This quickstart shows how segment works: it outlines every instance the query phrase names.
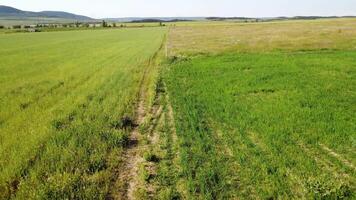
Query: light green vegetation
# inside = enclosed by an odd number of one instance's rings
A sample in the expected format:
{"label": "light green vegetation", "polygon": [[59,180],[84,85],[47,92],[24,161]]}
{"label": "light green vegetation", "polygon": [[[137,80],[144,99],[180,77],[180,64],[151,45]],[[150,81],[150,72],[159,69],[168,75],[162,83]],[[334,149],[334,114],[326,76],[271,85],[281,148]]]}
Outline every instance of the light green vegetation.
{"label": "light green vegetation", "polygon": [[[14,198],[19,199],[84,199],[103,199],[107,194],[110,182],[114,178],[112,170],[119,165],[121,148],[125,145],[128,132],[122,128],[121,119],[125,116],[134,119],[134,108],[143,75],[152,58],[161,45],[166,29],[158,28],[147,28],[143,29],[134,29],[62,32],[0,35],[0,97],[0,199]],[[144,87],[152,88],[153,81],[149,81]]]}
{"label": "light green vegetation", "polygon": [[[173,164],[178,171],[176,176],[159,177],[159,182],[174,185],[182,199],[348,199],[354,199],[356,186],[356,115],[356,85],[355,20],[320,20],[314,21],[275,22],[266,24],[186,26],[171,28],[168,45],[171,58],[163,76],[172,103],[177,131],[179,162]],[[160,169],[168,169],[162,165]]]}

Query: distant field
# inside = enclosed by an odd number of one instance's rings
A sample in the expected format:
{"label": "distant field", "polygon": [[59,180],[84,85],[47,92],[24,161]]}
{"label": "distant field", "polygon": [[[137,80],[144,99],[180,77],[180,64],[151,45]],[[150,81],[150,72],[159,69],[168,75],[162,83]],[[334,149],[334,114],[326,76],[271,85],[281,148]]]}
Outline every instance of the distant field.
{"label": "distant field", "polygon": [[[40,32],[52,32],[69,31],[90,30],[113,29],[133,28],[154,27],[161,27],[160,23],[156,22],[148,23],[133,23],[121,22],[123,23],[116,22],[106,22],[108,23],[110,27],[99,27],[100,24],[101,26],[101,21],[96,21],[97,27],[83,27],[85,26],[79,27],[47,27],[35,28]],[[26,29],[28,28],[22,28],[26,25],[34,25],[43,23],[64,24],[72,24],[76,22],[71,20],[65,19],[53,19],[49,20],[49,21],[45,19],[41,20],[42,19],[34,20],[29,19],[23,20],[9,20],[5,19],[5,20],[0,18],[0,25],[6,27],[1,29],[0,30],[0,34],[5,33],[26,33],[30,31]],[[21,25],[22,29],[16,29],[10,28],[14,25]],[[113,28],[114,24],[115,23],[115,28],[114,26]],[[164,24],[167,25],[169,24]]]}
{"label": "distant field", "polygon": [[331,20],[313,20],[291,21],[256,23],[213,22],[209,23],[205,22],[179,25],[172,27],[170,31],[170,39],[168,43],[170,51],[169,55],[173,56],[177,54],[183,54],[187,55],[201,53],[219,53],[223,51],[248,52],[275,51],[312,50],[341,49],[356,50],[356,19],[335,19]]}
{"label": "distant field", "polygon": [[[117,128],[121,119],[125,116],[134,118],[134,109],[140,84],[150,60],[161,45],[165,31],[160,28],[147,28],[145,29],[107,30],[97,31],[80,31],[45,33],[10,34],[0,35],[0,142],[0,199],[7,199],[11,196],[20,199],[63,199],[67,198],[82,199],[103,199],[107,194],[113,171],[117,166],[120,159],[120,152],[127,139],[128,132]],[[145,83],[145,87],[149,88],[151,83]]]}
{"label": "distant field", "polygon": [[41,23],[72,23],[76,22],[74,20],[57,18],[8,18],[0,17],[0,25],[8,26],[17,25],[31,25]]}

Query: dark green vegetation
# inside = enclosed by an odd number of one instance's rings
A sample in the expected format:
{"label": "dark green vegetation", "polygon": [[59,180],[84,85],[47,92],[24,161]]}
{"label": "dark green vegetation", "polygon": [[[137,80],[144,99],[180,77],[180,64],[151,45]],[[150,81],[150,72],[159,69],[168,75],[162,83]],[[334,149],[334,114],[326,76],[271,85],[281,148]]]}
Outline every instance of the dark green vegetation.
{"label": "dark green vegetation", "polygon": [[356,186],[356,157],[355,153],[356,129],[356,91],[355,36],[356,32],[354,19],[339,19],[337,20],[323,20],[259,23],[249,24],[215,23],[195,24],[173,27],[170,31],[168,45],[169,64],[163,76],[174,112],[176,128],[177,142],[172,144],[178,147],[178,162],[172,163],[177,170],[176,175],[163,178],[174,184],[179,196],[184,199],[354,199]]}
{"label": "dark green vegetation", "polygon": [[182,194],[184,198],[213,199],[235,198],[240,199],[314,199],[355,199],[356,161],[355,149],[356,129],[356,51],[299,51],[291,52],[225,54],[214,56],[199,56],[175,60],[167,70],[165,78],[175,114],[175,119],[179,144],[180,168],[180,177],[175,180],[183,182],[188,194]]}
{"label": "dark green vegetation", "polygon": [[114,172],[120,162],[122,149],[126,144],[130,127],[125,127],[122,122],[123,118],[135,118],[134,109],[140,87],[143,83],[149,92],[153,82],[141,83],[142,78],[152,58],[161,45],[165,30],[160,28],[84,31],[45,33],[12,34],[0,36],[0,141],[0,199],[104,199],[109,189],[110,182],[115,178]]}

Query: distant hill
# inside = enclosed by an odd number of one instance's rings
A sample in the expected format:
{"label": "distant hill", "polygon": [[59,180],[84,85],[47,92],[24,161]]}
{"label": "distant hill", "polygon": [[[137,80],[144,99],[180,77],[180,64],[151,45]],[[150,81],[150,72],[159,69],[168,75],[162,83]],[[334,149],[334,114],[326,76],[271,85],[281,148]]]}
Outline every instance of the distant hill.
{"label": "distant hill", "polygon": [[105,18],[104,20],[116,22],[169,22],[186,21],[200,21],[205,20],[205,17],[147,17],[149,18],[141,17],[129,17],[125,18]]}
{"label": "distant hill", "polygon": [[16,19],[37,18],[56,18],[72,20],[83,21],[91,21],[95,19],[86,16],[78,15],[70,13],[58,11],[47,11],[37,12],[25,11],[17,9],[12,7],[0,5],[0,17],[3,19],[7,19],[5,18],[12,19]]}
{"label": "distant hill", "polygon": [[148,19],[145,19],[133,20],[128,23],[149,23],[154,22],[152,23],[157,22],[180,22],[189,21],[193,21],[195,20],[182,19],[178,19],[174,18],[167,20],[169,19],[163,20],[165,19],[154,19],[146,18]]}
{"label": "distant hill", "polygon": [[293,17],[273,17],[257,18],[239,17],[209,17],[205,18],[208,20],[215,21],[219,21],[236,20],[254,20],[265,21],[284,20],[310,20],[319,19],[344,18],[355,18],[355,16],[297,16]]}
{"label": "distant hill", "polygon": [[73,14],[72,13],[57,11],[43,11],[38,13],[47,17],[59,18],[68,19],[74,19],[82,21],[93,20],[95,19],[86,16]]}
{"label": "distant hill", "polygon": [[0,14],[12,14],[24,12],[25,11],[22,11],[18,9],[12,7],[6,6],[4,6],[0,5]]}

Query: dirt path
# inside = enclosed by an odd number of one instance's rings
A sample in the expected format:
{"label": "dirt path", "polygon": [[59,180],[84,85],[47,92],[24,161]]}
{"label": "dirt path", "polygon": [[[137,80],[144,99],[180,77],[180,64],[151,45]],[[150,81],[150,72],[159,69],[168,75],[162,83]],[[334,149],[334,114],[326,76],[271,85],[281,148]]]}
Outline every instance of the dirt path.
{"label": "dirt path", "polygon": [[136,123],[137,126],[134,128],[130,134],[129,140],[129,144],[131,144],[127,150],[125,156],[126,164],[125,169],[123,175],[126,175],[123,180],[124,181],[128,182],[127,185],[127,193],[126,191],[127,199],[130,200],[135,199],[134,196],[135,189],[139,187],[137,187],[139,181],[138,174],[140,164],[144,161],[140,154],[141,150],[139,145],[140,139],[139,125],[140,125],[144,122],[145,114],[145,94],[144,90],[145,90],[143,86],[141,86],[138,106],[136,112],[137,116]]}
{"label": "dirt path", "polygon": [[[163,42],[161,47],[148,62],[141,81],[135,113],[134,126],[129,134],[128,143],[122,155],[122,164],[117,170],[118,176],[114,183],[109,196],[107,199],[118,200],[128,200],[141,199],[137,195],[143,190],[152,190],[151,188],[147,188],[147,186],[142,180],[142,167],[145,163],[143,153],[149,151],[149,146],[145,143],[147,138],[141,132],[142,130],[145,134],[148,131],[143,129],[145,125],[146,116],[148,118],[152,115],[157,119],[162,111],[162,107],[158,106],[151,108],[146,108],[146,104],[148,103],[149,94],[150,96],[148,85],[150,81],[151,72],[157,64],[156,61],[158,55],[164,46],[165,42]],[[148,138],[150,142],[156,142],[157,138],[154,134],[153,136]]]}
{"label": "dirt path", "polygon": [[134,121],[135,125],[129,134],[129,139],[128,144],[122,156],[123,160],[123,163],[118,172],[119,175],[109,196],[107,199],[118,200],[131,200],[135,199],[135,192],[138,188],[139,182],[139,166],[144,160],[140,154],[143,148],[141,144],[142,137],[140,131],[140,125],[144,123],[145,118],[146,114],[145,106],[146,98],[146,90],[145,83],[148,77],[149,71],[150,66],[148,66],[144,73],[143,78],[140,85],[138,101],[135,112],[136,114],[136,118]]}

